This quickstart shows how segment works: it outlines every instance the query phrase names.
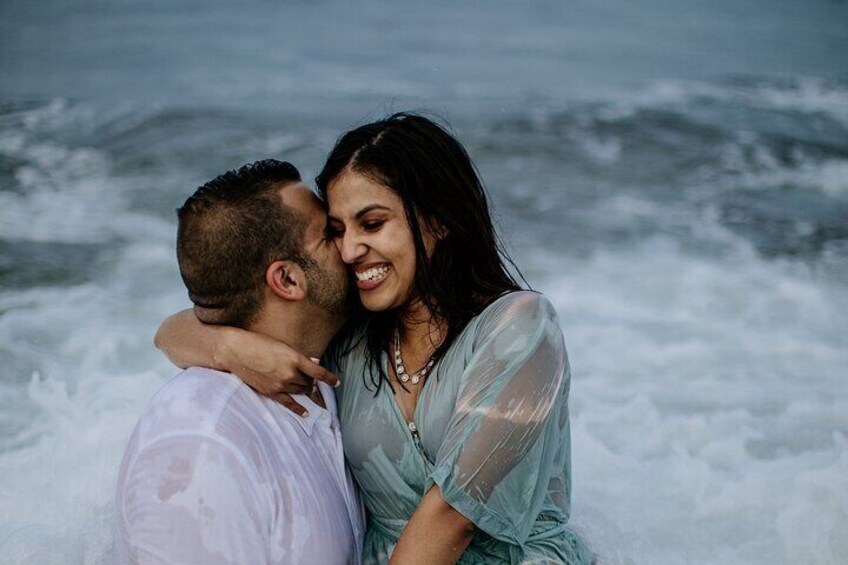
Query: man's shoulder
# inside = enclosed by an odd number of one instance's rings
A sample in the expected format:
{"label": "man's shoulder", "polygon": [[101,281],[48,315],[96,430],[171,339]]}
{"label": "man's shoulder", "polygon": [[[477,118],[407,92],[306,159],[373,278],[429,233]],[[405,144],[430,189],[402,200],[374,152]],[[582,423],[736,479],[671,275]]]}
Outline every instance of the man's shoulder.
{"label": "man's shoulder", "polygon": [[250,402],[252,396],[257,394],[232,374],[199,367],[191,367],[181,372],[161,386],[148,403],[140,416],[137,428],[137,432],[142,443],[150,442],[164,436],[199,434],[203,435],[218,434],[220,421],[234,411],[244,411],[246,402]]}
{"label": "man's shoulder", "polygon": [[201,367],[189,367],[176,375],[161,386],[151,399],[151,404],[164,402],[168,402],[175,398],[191,398],[198,394],[203,395],[198,400],[228,397],[244,385],[234,374]]}

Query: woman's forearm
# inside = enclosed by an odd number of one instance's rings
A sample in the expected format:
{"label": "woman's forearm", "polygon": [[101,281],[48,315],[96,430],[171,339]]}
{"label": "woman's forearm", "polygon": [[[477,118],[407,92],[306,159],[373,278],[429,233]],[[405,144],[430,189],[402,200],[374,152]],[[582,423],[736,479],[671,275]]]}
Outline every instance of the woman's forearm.
{"label": "woman's forearm", "polygon": [[438,486],[433,486],[425,495],[412,517],[404,529],[389,562],[394,565],[438,565],[455,563],[470,543],[474,533],[474,524],[448,504],[442,497]]}
{"label": "woman's forearm", "polygon": [[231,334],[239,329],[223,326],[205,325],[197,319],[192,310],[186,309],[165,319],[160,326],[154,338],[154,343],[168,358],[172,362],[179,367],[199,366],[228,371],[234,371],[233,351],[230,346]]}
{"label": "woman's forearm", "polygon": [[320,380],[336,387],[339,383],[337,377],[313,360],[292,349],[284,343],[268,336],[233,327],[204,324],[197,319],[192,310],[184,310],[164,320],[154,338],[155,345],[178,367],[200,366],[233,373],[259,393],[272,398],[299,414],[305,414],[305,409],[291,398],[291,394],[307,394],[312,390],[315,380]]}

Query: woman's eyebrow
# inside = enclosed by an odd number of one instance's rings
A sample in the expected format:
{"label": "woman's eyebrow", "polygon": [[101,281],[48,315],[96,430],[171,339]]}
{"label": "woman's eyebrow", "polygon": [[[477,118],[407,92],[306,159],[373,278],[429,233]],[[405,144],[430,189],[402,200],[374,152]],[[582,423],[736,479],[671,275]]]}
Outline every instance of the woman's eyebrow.
{"label": "woman's eyebrow", "polygon": [[369,212],[378,209],[382,210],[391,211],[391,209],[385,206],[377,204],[372,204],[363,208],[356,213],[355,219],[359,219]]}
{"label": "woman's eyebrow", "polygon": [[[364,207],[355,214],[355,219],[359,219],[368,213],[374,210],[383,210],[387,211],[392,212],[392,209],[386,206],[377,204],[372,204]],[[331,221],[343,223],[341,219],[328,213],[327,216],[328,222]]]}

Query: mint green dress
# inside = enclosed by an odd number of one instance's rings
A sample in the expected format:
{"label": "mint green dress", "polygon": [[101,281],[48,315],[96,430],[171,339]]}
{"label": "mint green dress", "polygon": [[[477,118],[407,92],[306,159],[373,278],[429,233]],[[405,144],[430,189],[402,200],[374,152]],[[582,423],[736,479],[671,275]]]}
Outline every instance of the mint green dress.
{"label": "mint green dress", "polygon": [[[591,563],[591,553],[568,527],[570,490],[570,450],[568,400],[570,372],[565,348],[554,308],[546,298],[534,292],[520,291],[502,296],[473,319],[427,378],[413,417],[419,434],[412,434],[389,387],[384,384],[376,395],[368,371],[363,342],[356,343],[335,368],[343,382],[339,395],[339,410],[345,452],[369,513],[364,549],[364,564],[387,563],[402,531],[427,490],[435,483],[446,501],[475,524],[477,533],[458,563]],[[388,357],[381,359],[385,371]]]}

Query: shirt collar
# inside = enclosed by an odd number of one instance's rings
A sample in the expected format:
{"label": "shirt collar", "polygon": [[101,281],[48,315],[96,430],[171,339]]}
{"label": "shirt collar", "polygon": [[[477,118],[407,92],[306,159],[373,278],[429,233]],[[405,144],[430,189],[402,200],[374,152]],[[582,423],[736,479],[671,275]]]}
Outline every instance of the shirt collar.
{"label": "shirt collar", "polygon": [[322,382],[318,382],[317,384],[323,398],[326,409],[315,403],[309,396],[297,394],[291,397],[308,411],[308,416],[303,417],[293,412],[291,414],[308,436],[311,436],[315,425],[322,417],[332,418],[335,406],[335,401],[332,388],[328,385]]}

